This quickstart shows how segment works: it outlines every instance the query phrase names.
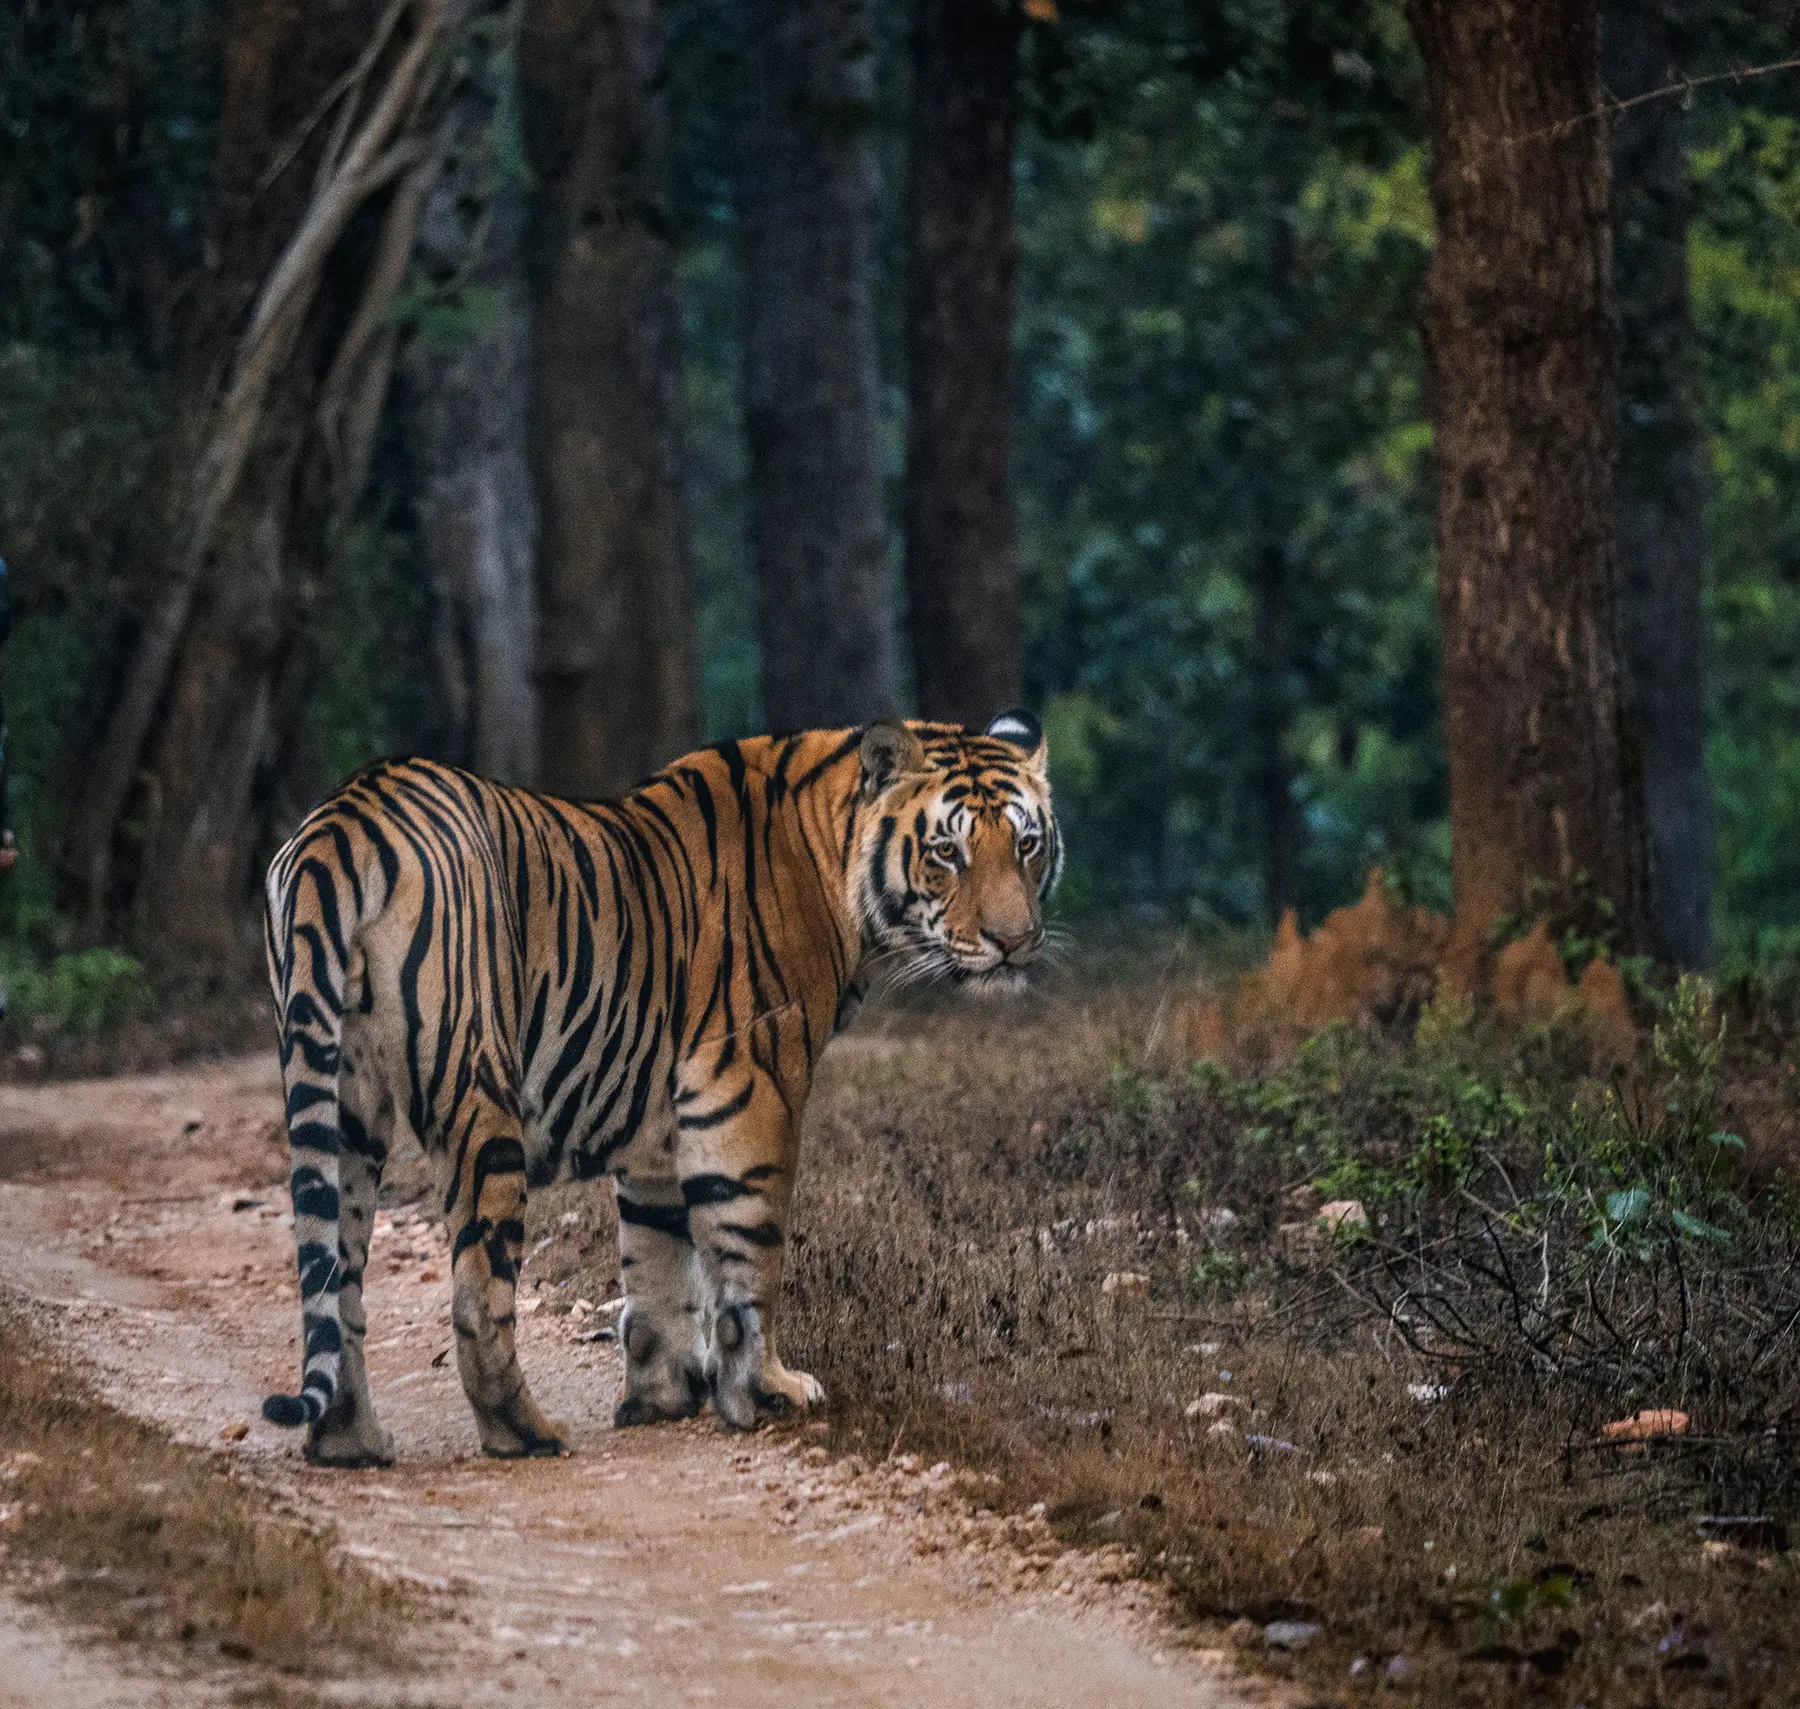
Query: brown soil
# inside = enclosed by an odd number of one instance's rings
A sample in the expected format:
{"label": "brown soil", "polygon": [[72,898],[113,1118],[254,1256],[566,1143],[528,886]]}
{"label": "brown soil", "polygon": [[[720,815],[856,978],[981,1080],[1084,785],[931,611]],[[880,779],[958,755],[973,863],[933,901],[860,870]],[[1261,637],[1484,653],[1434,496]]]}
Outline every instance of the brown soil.
{"label": "brown soil", "polygon": [[[279,1510],[334,1528],[345,1551],[419,1596],[418,1663],[381,1674],[325,1667],[330,1701],[392,1704],[575,1703],[652,1693],[686,1702],[995,1705],[1227,1705],[1263,1692],[1227,1679],[1221,1651],[1192,1648],[1107,1555],[1064,1554],[1049,1573],[1017,1573],[1017,1557],[1047,1551],[1042,1521],[983,1514],[980,1486],[904,1455],[872,1466],[829,1458],[806,1434],[727,1437],[705,1422],[615,1434],[608,1425],[618,1374],[611,1344],[577,1337],[607,1318],[525,1308],[522,1355],[541,1402],[575,1427],[574,1459],[513,1464],[482,1460],[449,1352],[448,1291],[435,1232],[392,1201],[370,1265],[370,1364],[377,1403],[400,1444],[395,1468],[350,1474],[306,1467],[296,1437],[259,1421],[260,1396],[293,1383],[297,1321],[291,1238],[282,1218],[286,1161],[273,1060],[256,1057],[174,1074],[0,1090],[0,1284],[113,1405],[224,1456]],[[91,1646],[77,1657],[41,1614],[0,1599],[0,1702],[138,1704],[260,1696],[277,1702],[310,1691],[254,1664],[188,1655],[174,1684],[162,1659]],[[422,1200],[424,1176],[418,1164],[396,1169],[390,1201]]]}

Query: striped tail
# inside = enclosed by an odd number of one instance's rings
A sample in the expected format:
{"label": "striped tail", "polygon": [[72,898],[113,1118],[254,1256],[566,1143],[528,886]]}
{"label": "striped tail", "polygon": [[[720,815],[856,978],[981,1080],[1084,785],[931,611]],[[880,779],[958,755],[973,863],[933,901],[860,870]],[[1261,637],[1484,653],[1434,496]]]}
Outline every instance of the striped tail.
{"label": "striped tail", "polygon": [[339,895],[351,883],[332,860],[330,838],[307,839],[305,829],[276,858],[268,874],[267,941],[271,982],[276,1000],[292,1170],[291,1187],[302,1309],[303,1369],[298,1395],[271,1394],[263,1403],[263,1416],[274,1424],[293,1427],[316,1422],[328,1412],[337,1393],[342,1342],[339,1294],[343,1271],[340,1237],[339,1163],[342,1146],[339,1075],[342,1054],[344,994],[348,964],[348,934],[358,924],[353,896]]}

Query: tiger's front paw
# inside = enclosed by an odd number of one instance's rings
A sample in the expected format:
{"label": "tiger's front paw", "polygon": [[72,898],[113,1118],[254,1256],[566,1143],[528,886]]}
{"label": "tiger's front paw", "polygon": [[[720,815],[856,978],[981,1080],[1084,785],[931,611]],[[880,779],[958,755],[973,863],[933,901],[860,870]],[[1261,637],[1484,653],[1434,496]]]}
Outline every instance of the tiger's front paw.
{"label": "tiger's front paw", "polygon": [[512,1405],[477,1419],[482,1449],[487,1456],[498,1458],[555,1457],[570,1455],[572,1451],[568,1426],[541,1413],[527,1393],[521,1393]]}

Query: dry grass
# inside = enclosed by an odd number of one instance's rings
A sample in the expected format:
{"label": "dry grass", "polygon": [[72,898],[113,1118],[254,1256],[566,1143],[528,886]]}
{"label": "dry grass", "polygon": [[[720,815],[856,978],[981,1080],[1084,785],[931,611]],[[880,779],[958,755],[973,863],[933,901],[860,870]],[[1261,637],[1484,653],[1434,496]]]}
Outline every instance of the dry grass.
{"label": "dry grass", "polygon": [[223,1458],[176,1445],[100,1401],[82,1379],[47,1353],[17,1315],[0,1309],[0,1544],[16,1585],[59,1602],[115,1639],[184,1645],[191,1653],[260,1661],[288,1672],[328,1675],[359,1661],[392,1669],[404,1658],[404,1624],[412,1605],[403,1591],[373,1578],[355,1562],[334,1553],[333,1537],[270,1513],[266,1499],[238,1480]]}
{"label": "dry grass", "polygon": [[[833,1394],[836,1441],[863,1454],[913,1450],[1001,1474],[1005,1506],[1043,1501],[1069,1542],[1126,1544],[1201,1620],[1316,1621],[1325,1634],[1294,1657],[1253,1647],[1259,1664],[1294,1673],[1331,1703],[1378,1684],[1428,1702],[1800,1703],[1799,1577],[1790,1557],[1766,1548],[1703,1552],[1689,1514],[1725,1498],[1658,1454],[1601,1462],[1584,1449],[1604,1419],[1644,1402],[1691,1406],[1700,1432],[1724,1438],[1740,1428],[1724,1358],[1703,1390],[1641,1397],[1594,1380],[1464,1378],[1442,1402],[1416,1399],[1408,1386],[1446,1378],[1343,1286],[1343,1253],[1281,1231],[1309,1201],[1303,1097],[1226,1095],[1216,1079],[1146,1059],[1160,994],[1149,979],[1066,978],[1056,993],[1014,1007],[950,1003],[879,1016],[829,1058],[809,1123],[783,1346]],[[1379,1071],[1318,1093],[1378,1158],[1394,1111]],[[1556,1085],[1579,1083],[1579,1049],[1540,1035],[1525,1060]],[[1797,1356],[1791,1341],[1769,1404],[1793,1408]],[[1147,1297],[1102,1292],[1107,1274],[1148,1274]],[[1219,1416],[1188,1418],[1186,1406],[1207,1391],[1232,1396]],[[1793,1244],[1761,1254],[1792,1273]],[[1238,1220],[1210,1233],[1207,1214],[1224,1208]]]}

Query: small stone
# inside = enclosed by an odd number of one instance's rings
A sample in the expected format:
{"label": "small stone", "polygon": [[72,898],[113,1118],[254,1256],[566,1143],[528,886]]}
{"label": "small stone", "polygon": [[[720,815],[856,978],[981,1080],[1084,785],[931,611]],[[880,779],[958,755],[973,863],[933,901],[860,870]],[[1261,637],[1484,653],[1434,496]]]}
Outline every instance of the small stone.
{"label": "small stone", "polygon": [[1602,1437],[1615,1441],[1639,1441],[1687,1433],[1690,1421],[1687,1412],[1672,1408],[1643,1409],[1627,1418],[1613,1421],[1602,1426]]}
{"label": "small stone", "polygon": [[541,1297],[534,1295],[516,1301],[516,1311],[518,1315],[529,1315],[539,1310],[544,1303]]}
{"label": "small stone", "polygon": [[1393,1684],[1404,1684],[1416,1677],[1417,1669],[1410,1659],[1403,1655],[1395,1655],[1389,1658],[1384,1671],[1389,1682]]}
{"label": "small stone", "polygon": [[1150,1277],[1147,1273],[1130,1271],[1109,1272],[1101,1283],[1103,1296],[1115,1298],[1131,1298],[1146,1297],[1150,1290]]}
{"label": "small stone", "polygon": [[592,1313],[595,1309],[594,1303],[585,1297],[578,1297],[573,1303],[572,1309],[574,1313],[584,1315]]}
{"label": "small stone", "polygon": [[226,1424],[218,1433],[220,1440],[235,1442],[243,1440],[248,1436],[250,1427],[247,1422],[237,1420]]}
{"label": "small stone", "polygon": [[1185,1409],[1185,1416],[1189,1419],[1219,1416],[1232,1408],[1244,1406],[1244,1402],[1238,1397],[1214,1391],[1203,1394],[1189,1403]]}
{"label": "small stone", "polygon": [[1275,1621],[1267,1624],[1263,1630],[1263,1642],[1269,1648],[1289,1650],[1297,1650],[1305,1647],[1323,1635],[1323,1627],[1317,1623],[1301,1621]]}
{"label": "small stone", "polygon": [[1666,1632],[1675,1621],[1674,1612],[1666,1602],[1657,1599],[1629,1619],[1629,1629],[1640,1636]]}
{"label": "small stone", "polygon": [[1228,1420],[1220,1419],[1208,1426],[1207,1435],[1213,1438],[1235,1438],[1239,1433],[1236,1426]]}
{"label": "small stone", "polygon": [[1734,1544],[1716,1539],[1711,1539],[1702,1543],[1701,1548],[1702,1559],[1709,1565],[1723,1564],[1733,1559],[1737,1552]]}
{"label": "small stone", "polygon": [[21,1067],[31,1069],[41,1068],[45,1060],[45,1053],[42,1047],[34,1043],[25,1043],[14,1052],[14,1060]]}
{"label": "small stone", "polygon": [[1371,1671],[1371,1663],[1369,1658],[1365,1656],[1359,1656],[1351,1662],[1349,1672],[1352,1679],[1362,1679],[1368,1677]]}
{"label": "small stone", "polygon": [[1347,1200],[1333,1201],[1321,1206],[1316,1215],[1316,1224],[1327,1232],[1338,1234],[1350,1229],[1367,1229],[1369,1221],[1368,1214],[1361,1201]]}

